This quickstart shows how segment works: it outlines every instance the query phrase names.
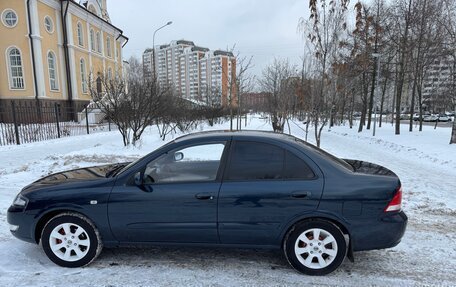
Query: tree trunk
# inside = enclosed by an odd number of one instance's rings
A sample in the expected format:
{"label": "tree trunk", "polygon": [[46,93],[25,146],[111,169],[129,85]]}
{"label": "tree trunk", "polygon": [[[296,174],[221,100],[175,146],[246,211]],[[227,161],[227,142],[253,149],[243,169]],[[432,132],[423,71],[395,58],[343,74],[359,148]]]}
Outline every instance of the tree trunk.
{"label": "tree trunk", "polygon": [[450,144],[456,144],[456,117],[454,121],[453,120],[452,132],[450,142]]}
{"label": "tree trunk", "polygon": [[412,132],[413,130],[413,118],[415,102],[415,95],[417,86],[417,82],[419,79],[418,75],[419,71],[420,71],[419,66],[422,61],[421,56],[421,48],[423,33],[425,22],[425,15],[427,0],[424,0],[423,5],[422,11],[419,37],[418,42],[417,54],[415,71],[415,75],[413,85],[411,104],[410,111],[410,116],[409,131]]}
{"label": "tree trunk", "polygon": [[344,124],[344,118],[346,106],[346,92],[344,92],[342,100],[341,108],[340,112],[340,116],[339,125]]}
{"label": "tree trunk", "polygon": [[[376,66],[380,64],[380,59],[374,61],[374,67],[372,75],[372,79],[370,95],[369,104],[368,118],[367,129],[369,130],[371,126],[372,115],[374,103],[375,90],[377,82],[376,81],[376,77],[378,77],[377,73],[378,67]],[[374,53],[377,54],[378,52],[378,33],[380,6],[380,2],[378,2],[377,5],[376,21],[375,34]]]}
{"label": "tree trunk", "polygon": [[394,117],[395,105],[396,97],[397,87],[398,75],[397,66],[396,64],[395,71],[395,75],[394,88],[392,104],[391,109],[391,125],[395,124],[394,123]]}
{"label": "tree trunk", "polygon": [[366,129],[370,130],[371,124],[372,116],[374,101],[375,87],[375,83],[377,75],[377,61],[375,61],[374,66],[371,88],[369,101],[368,108],[368,116],[367,125]]}
{"label": "tree trunk", "polygon": [[384,77],[384,80],[382,90],[381,102],[380,111],[379,127],[383,126],[382,125],[383,112],[384,106],[385,96],[387,85],[388,77]]}
{"label": "tree trunk", "polygon": [[405,71],[406,67],[407,53],[408,35],[411,18],[411,14],[412,0],[409,0],[408,9],[406,20],[404,35],[401,41],[401,56],[399,64],[399,79],[397,88],[396,99],[396,111],[395,130],[395,134],[398,135],[400,134],[400,122],[401,104],[402,92],[405,79]]}
{"label": "tree trunk", "polygon": [[366,82],[366,74],[367,73],[363,72],[362,77],[362,108],[360,121],[359,125],[358,132],[361,132],[362,131],[366,121],[367,107],[367,98],[368,88]]}
{"label": "tree trunk", "polygon": [[422,77],[420,80],[420,84],[417,88],[418,93],[419,109],[419,130],[421,133],[423,126],[423,111],[422,94]]}
{"label": "tree trunk", "polygon": [[414,119],[413,119],[415,103],[415,97],[417,85],[416,83],[417,81],[416,76],[413,82],[412,94],[410,110],[409,128],[409,132],[412,132],[413,130],[413,123]]}
{"label": "tree trunk", "polygon": [[349,125],[351,130],[353,127],[353,120],[354,106],[355,96],[355,92],[356,91],[352,90],[350,103],[349,118]]}

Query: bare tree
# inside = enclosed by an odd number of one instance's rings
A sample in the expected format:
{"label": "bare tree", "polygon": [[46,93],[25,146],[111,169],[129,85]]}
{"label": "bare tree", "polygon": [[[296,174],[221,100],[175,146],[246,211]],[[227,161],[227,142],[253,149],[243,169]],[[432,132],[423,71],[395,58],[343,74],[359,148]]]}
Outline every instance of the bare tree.
{"label": "bare tree", "polygon": [[408,3],[402,2],[398,2],[394,13],[397,30],[397,36],[398,40],[397,44],[398,52],[398,77],[396,83],[395,108],[395,134],[400,134],[401,106],[402,97],[405,80],[406,71],[408,63],[409,55],[410,28],[412,23],[412,8],[413,0],[407,0]]}
{"label": "bare tree", "polygon": [[318,92],[312,95],[312,112],[311,112],[317,146],[320,146],[321,138],[321,133],[329,118],[329,114],[332,106],[329,102],[329,88],[331,82],[328,76],[332,63],[335,63],[340,56],[338,52],[342,38],[342,33],[346,28],[346,19],[345,15],[347,8],[348,0],[333,1],[331,0],[309,0],[310,14],[309,19],[301,18],[299,28],[302,33],[311,44],[314,56],[318,65],[319,79]]}
{"label": "bare tree", "polygon": [[215,87],[204,86],[201,90],[201,95],[202,103],[200,107],[203,116],[207,121],[210,126],[212,126],[216,123],[219,118],[225,116],[227,110],[223,107],[221,102],[222,94],[220,89]]}
{"label": "bare tree", "polygon": [[276,132],[283,132],[285,125],[290,118],[294,114],[297,100],[296,93],[297,84],[299,84],[300,80],[296,73],[297,69],[296,67],[290,64],[288,60],[284,60],[274,59],[273,63],[263,70],[261,79],[259,80],[259,84],[263,92],[268,93],[267,108],[273,129]]}
{"label": "bare tree", "polygon": [[236,93],[238,96],[238,103],[237,107],[238,111],[237,120],[237,129],[240,130],[242,125],[241,124],[241,115],[243,106],[242,99],[242,95],[252,90],[253,88],[255,78],[253,75],[249,74],[249,70],[253,67],[252,61],[253,57],[245,58],[247,57],[240,57],[238,53],[236,60],[236,70],[237,68],[235,80]]}
{"label": "bare tree", "polygon": [[[130,64],[130,73],[126,79],[120,73],[116,73],[113,79],[110,75],[99,74],[89,83],[90,91],[94,103],[117,127],[122,136],[124,145],[135,144],[139,141],[146,127],[152,124],[158,116],[158,111],[160,111],[163,94],[155,81],[149,81],[144,79],[142,75],[142,67],[138,60],[132,57],[129,62]],[[128,85],[128,92],[126,88]]]}

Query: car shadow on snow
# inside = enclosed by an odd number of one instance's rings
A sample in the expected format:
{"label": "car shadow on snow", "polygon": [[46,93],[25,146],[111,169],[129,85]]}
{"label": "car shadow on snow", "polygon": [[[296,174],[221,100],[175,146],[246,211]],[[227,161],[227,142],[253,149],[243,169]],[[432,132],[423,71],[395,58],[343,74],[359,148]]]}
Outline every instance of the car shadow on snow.
{"label": "car shadow on snow", "polygon": [[[150,247],[145,248],[133,247],[124,247],[120,248],[105,248],[97,260],[91,265],[97,268],[101,268],[113,266],[128,267],[140,267],[147,268],[153,266],[161,266],[164,268],[179,268],[205,271],[230,270],[234,271],[275,270],[286,272],[296,273],[288,263],[281,250],[248,249],[216,248],[184,247]],[[393,275],[395,271],[391,264],[398,266],[400,262],[395,254],[387,254],[396,251],[386,250],[377,250],[375,251],[355,253],[355,263],[351,263],[347,258],[339,269],[329,276],[343,276],[362,273],[380,274],[386,276]]]}
{"label": "car shadow on snow", "polygon": [[264,268],[267,264],[269,269],[289,269],[288,263],[280,251],[256,249],[233,249],[190,247],[150,247],[145,248],[135,247],[121,247],[123,248],[104,249],[100,256],[94,263],[97,267],[108,266],[115,266],[119,265],[124,266],[129,265],[140,266],[163,265],[171,267],[180,267],[184,268],[205,270],[213,268],[217,268],[231,266],[236,266],[240,267],[260,265]]}

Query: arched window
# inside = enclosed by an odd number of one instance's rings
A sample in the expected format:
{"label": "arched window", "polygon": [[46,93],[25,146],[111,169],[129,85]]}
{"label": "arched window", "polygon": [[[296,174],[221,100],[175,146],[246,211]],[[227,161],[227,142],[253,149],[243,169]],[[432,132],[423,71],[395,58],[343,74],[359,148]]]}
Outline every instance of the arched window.
{"label": "arched window", "polygon": [[112,56],[111,47],[111,38],[108,36],[106,40],[106,46],[107,52],[107,56],[110,57]]}
{"label": "arched window", "polygon": [[112,75],[113,77],[112,72],[112,68],[110,67],[108,67],[107,77],[108,81],[110,81],[113,79]]}
{"label": "arched window", "polygon": [[94,31],[92,28],[90,31],[90,38],[91,50],[94,51],[95,51],[95,40]]}
{"label": "arched window", "polygon": [[82,24],[79,22],[77,25],[77,31],[78,43],[81,47],[82,46],[84,45],[83,36],[83,31]]}
{"label": "arched window", "polygon": [[9,70],[10,74],[9,76],[10,80],[10,88],[13,89],[24,89],[24,84],[23,71],[21,55],[20,51],[16,48],[15,49],[14,47],[9,49],[7,53],[8,57]]}
{"label": "arched window", "polygon": [[86,69],[85,60],[81,58],[80,61],[80,65],[81,81],[82,91],[83,93],[87,93],[88,91],[88,87],[87,78]]}
{"label": "arched window", "polygon": [[47,58],[48,62],[49,79],[50,83],[50,89],[55,91],[58,90],[57,70],[56,65],[56,58],[54,53],[50,51]]}
{"label": "arched window", "polygon": [[100,53],[101,53],[102,49],[101,44],[101,39],[100,32],[98,32],[96,33],[97,47],[97,52]]}
{"label": "arched window", "polygon": [[94,5],[90,4],[88,7],[88,10],[92,13],[98,16],[100,16],[98,12],[97,11],[97,10]]}

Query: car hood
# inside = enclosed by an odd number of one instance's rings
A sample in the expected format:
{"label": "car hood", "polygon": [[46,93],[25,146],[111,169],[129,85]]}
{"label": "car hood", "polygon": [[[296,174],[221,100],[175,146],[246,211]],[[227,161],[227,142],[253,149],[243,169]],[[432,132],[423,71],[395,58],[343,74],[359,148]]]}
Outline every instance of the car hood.
{"label": "car hood", "polygon": [[49,175],[40,179],[25,187],[22,191],[29,191],[46,187],[55,186],[59,186],[63,184],[67,184],[74,183],[90,181],[102,179],[106,179],[110,172],[115,169],[120,169],[128,163],[122,163],[120,164],[113,164],[98,166],[89,167],[60,172]]}
{"label": "car hood", "polygon": [[379,175],[397,177],[395,173],[388,169],[380,165],[364,161],[349,159],[342,159],[345,161],[353,167],[356,173],[360,173],[372,175]]}

